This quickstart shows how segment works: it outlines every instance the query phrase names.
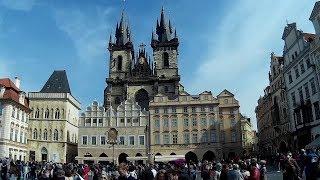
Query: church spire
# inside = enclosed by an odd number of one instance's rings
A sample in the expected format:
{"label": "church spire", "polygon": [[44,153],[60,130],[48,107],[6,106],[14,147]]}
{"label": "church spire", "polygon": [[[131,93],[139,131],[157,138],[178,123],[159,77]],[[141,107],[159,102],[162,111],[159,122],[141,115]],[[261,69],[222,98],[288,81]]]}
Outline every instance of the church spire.
{"label": "church spire", "polygon": [[169,26],[168,24],[165,17],[164,8],[162,7],[160,18],[160,23],[157,19],[157,23],[156,32],[158,36],[158,40],[159,42],[163,42],[170,41],[171,40],[171,36],[172,32],[171,22],[169,20]]}
{"label": "church spire", "polygon": [[125,45],[129,42],[131,42],[131,36],[128,23],[125,20],[125,16],[123,11],[121,14],[121,18],[119,23],[117,23],[115,36],[116,38],[116,44],[119,45]]}

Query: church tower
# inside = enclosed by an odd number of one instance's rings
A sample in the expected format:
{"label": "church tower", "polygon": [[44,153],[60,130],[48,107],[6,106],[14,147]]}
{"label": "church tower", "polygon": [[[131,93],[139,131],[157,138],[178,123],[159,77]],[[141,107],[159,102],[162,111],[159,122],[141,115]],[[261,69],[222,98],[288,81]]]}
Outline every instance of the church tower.
{"label": "church tower", "polygon": [[119,24],[117,22],[115,33],[115,40],[114,42],[111,34],[110,36],[108,49],[110,53],[109,66],[109,78],[106,79],[107,85],[104,94],[105,94],[104,101],[104,106],[109,108],[109,105],[118,105],[126,99],[126,91],[125,86],[126,80],[130,75],[131,71],[132,61],[134,58],[134,49],[133,44],[131,40],[131,34],[129,26],[125,19],[123,11],[121,17]]}
{"label": "church tower", "polygon": [[170,20],[168,22],[165,17],[164,9],[162,8],[161,12],[160,23],[157,19],[156,32],[152,32],[151,46],[153,49],[153,54],[155,63],[154,67],[155,75],[159,78],[158,85],[158,92],[163,94],[170,95],[177,95],[178,91],[179,82],[180,78],[178,70],[178,49],[179,43],[176,32],[177,31],[173,31]]}

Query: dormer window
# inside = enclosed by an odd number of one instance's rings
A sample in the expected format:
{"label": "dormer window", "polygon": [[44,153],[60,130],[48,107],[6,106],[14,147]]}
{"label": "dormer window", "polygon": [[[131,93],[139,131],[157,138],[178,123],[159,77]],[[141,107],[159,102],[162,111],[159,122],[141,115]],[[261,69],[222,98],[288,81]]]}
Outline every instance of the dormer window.
{"label": "dormer window", "polygon": [[25,92],[20,92],[19,97],[19,103],[24,105],[24,101],[26,96]]}
{"label": "dormer window", "polygon": [[0,98],[2,98],[4,94],[5,90],[5,87],[1,85],[0,86]]}

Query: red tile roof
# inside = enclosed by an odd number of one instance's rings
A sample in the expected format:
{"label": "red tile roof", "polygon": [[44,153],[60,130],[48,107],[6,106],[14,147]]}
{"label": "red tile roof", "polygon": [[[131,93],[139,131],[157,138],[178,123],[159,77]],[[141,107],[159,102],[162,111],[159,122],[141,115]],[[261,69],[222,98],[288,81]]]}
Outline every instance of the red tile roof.
{"label": "red tile roof", "polygon": [[5,100],[12,101],[22,106],[28,110],[30,110],[29,105],[29,99],[26,97],[25,96],[24,103],[25,104],[20,104],[19,101],[19,96],[22,91],[16,87],[14,83],[8,78],[3,78],[5,79],[0,79],[0,86],[4,86],[5,87],[5,91],[3,97],[0,97],[0,100]]}

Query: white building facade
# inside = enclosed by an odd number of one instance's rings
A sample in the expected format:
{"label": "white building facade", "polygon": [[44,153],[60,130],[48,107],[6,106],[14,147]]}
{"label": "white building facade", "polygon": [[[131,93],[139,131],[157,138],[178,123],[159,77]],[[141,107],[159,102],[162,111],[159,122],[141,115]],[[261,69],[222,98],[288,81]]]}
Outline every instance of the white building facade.
{"label": "white building facade", "polygon": [[[77,159],[79,163],[100,162],[113,162],[118,164],[127,160],[133,161],[138,160],[140,161],[147,160],[147,132],[148,112],[144,110],[135,102],[130,100],[126,100],[119,105],[116,110],[112,108],[106,109],[95,101],[90,106],[86,108],[86,111],[81,114],[79,124],[79,134],[78,155]],[[117,141],[113,146],[109,143],[110,139],[108,139],[108,131],[113,128],[118,132]]]}
{"label": "white building facade", "polygon": [[14,160],[20,160],[25,161],[28,153],[27,148],[28,124],[28,120],[30,111],[29,106],[29,101],[24,92],[20,90],[20,81],[17,77],[14,83],[8,78],[4,79],[0,79],[0,158],[10,158]]}

